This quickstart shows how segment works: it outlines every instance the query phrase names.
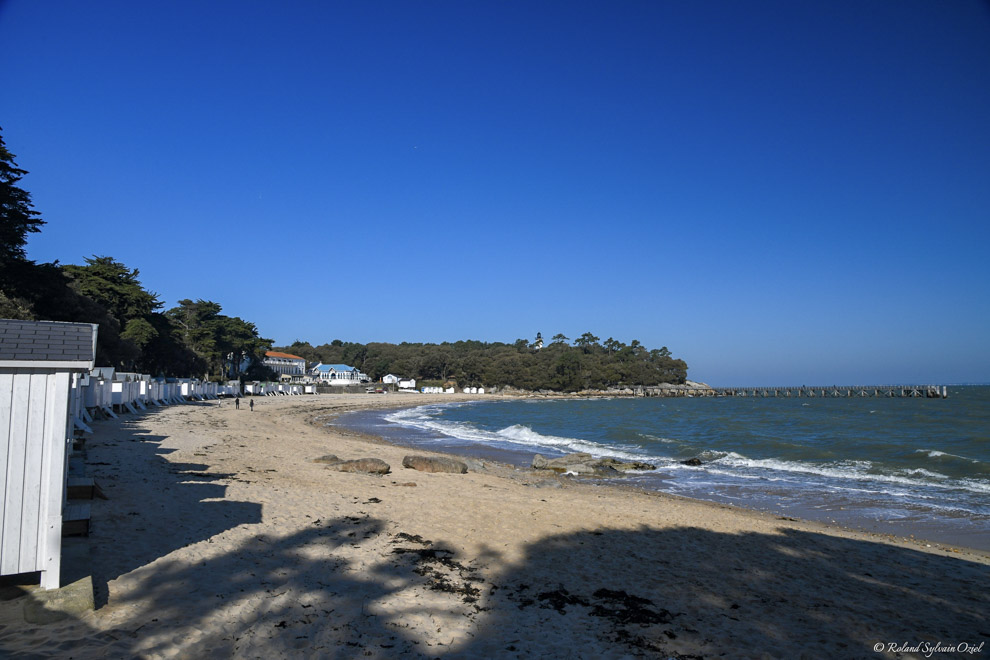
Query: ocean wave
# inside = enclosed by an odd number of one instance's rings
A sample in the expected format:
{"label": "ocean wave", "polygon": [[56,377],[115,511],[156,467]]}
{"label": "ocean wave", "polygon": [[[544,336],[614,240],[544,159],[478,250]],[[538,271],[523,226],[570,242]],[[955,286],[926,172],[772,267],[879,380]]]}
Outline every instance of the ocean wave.
{"label": "ocean wave", "polygon": [[930,458],[941,460],[946,459],[953,459],[965,461],[975,464],[979,464],[983,461],[938,450],[930,449],[918,449],[913,452],[927,455]]}
{"label": "ocean wave", "polygon": [[960,483],[965,484],[967,490],[971,490],[977,492],[990,493],[990,482],[967,478],[958,480]]}
{"label": "ocean wave", "polygon": [[485,430],[471,423],[437,419],[436,415],[449,404],[439,404],[409,409],[400,410],[383,417],[386,421],[400,425],[467,441],[498,446],[510,445],[542,450],[549,450],[562,453],[583,452],[598,456],[606,456],[630,460],[643,461],[649,458],[626,447],[620,447],[578,438],[542,434],[527,426],[517,424],[495,431]]}
{"label": "ocean wave", "polygon": [[682,465],[684,457],[678,449],[687,448],[683,441],[641,432],[635,435],[656,450],[663,446],[662,455],[631,445],[621,445],[580,438],[541,433],[524,424],[515,424],[496,430],[486,430],[473,423],[442,418],[443,410],[467,404],[461,403],[444,403],[394,411],[384,417],[385,421],[445,437],[492,446],[561,454],[579,452],[654,463],[658,466],[657,472],[684,475],[697,486],[703,473],[718,479],[738,479],[742,484],[757,481],[784,481],[799,489],[824,487],[897,497],[921,496],[919,489],[933,488],[942,493],[954,490],[982,494],[990,493],[990,480],[978,478],[954,478],[930,468],[940,461],[978,461],[933,449],[923,449],[915,451],[934,460],[927,467],[896,468],[865,460],[849,460],[834,462],[818,462],[769,458],[751,458],[737,452],[711,449],[693,453],[705,463],[699,467]]}
{"label": "ocean wave", "polygon": [[890,473],[878,472],[876,466],[869,461],[846,461],[830,465],[826,465],[788,461],[780,459],[753,459],[734,452],[725,452],[722,456],[713,460],[710,464],[738,470],[765,470],[788,473],[808,474],[840,480],[854,480],[862,482],[877,482],[915,487],[922,486],[978,492],[990,492],[990,483],[972,479],[953,479],[946,475],[919,468],[899,470]]}
{"label": "ocean wave", "polygon": [[414,408],[398,410],[384,416],[385,421],[402,426],[472,441],[484,442],[490,439],[484,431],[469,423],[439,420],[434,416],[443,408],[452,407],[453,404],[435,404]]}
{"label": "ocean wave", "polygon": [[684,444],[678,440],[654,435],[645,433],[637,433],[638,436],[647,440],[667,444]]}

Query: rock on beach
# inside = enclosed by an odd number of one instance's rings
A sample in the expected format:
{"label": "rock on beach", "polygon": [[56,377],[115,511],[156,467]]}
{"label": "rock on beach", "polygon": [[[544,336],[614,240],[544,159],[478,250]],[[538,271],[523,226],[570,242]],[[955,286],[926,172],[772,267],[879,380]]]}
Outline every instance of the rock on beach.
{"label": "rock on beach", "polygon": [[629,470],[648,470],[655,469],[654,465],[642,462],[626,462],[613,458],[604,458],[596,459],[589,453],[579,452],[553,459],[548,459],[539,454],[535,455],[531,464],[534,469],[548,470],[560,473],[586,476],[609,477],[620,476]]}
{"label": "rock on beach", "polygon": [[445,457],[433,457],[414,455],[408,455],[403,458],[402,463],[404,467],[418,470],[419,471],[435,473],[446,473],[465,474],[468,470],[467,465],[463,462],[456,459]]}
{"label": "rock on beach", "polygon": [[373,474],[388,474],[390,471],[390,465],[381,459],[373,458],[364,458],[354,460],[342,461],[333,465],[336,470],[343,472],[361,472]]}

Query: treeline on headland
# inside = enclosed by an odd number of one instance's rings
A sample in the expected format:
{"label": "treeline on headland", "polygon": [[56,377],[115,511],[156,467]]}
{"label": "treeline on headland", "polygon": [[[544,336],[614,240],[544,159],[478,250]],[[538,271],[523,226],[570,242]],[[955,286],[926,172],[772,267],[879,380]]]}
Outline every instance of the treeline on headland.
{"label": "treeline on headland", "polygon": [[119,371],[146,373],[156,376],[220,379],[269,379],[273,374],[262,363],[263,355],[273,341],[259,337],[255,324],[222,314],[220,305],[211,301],[181,300],[177,306],[164,311],[157,295],[145,289],[138,279],[139,272],[109,257],[94,257],[85,260],[85,265],[35,264],[26,263],[0,268],[0,317],[7,318],[95,323],[99,325],[96,363],[100,366],[113,366]]}
{"label": "treeline on headland", "polygon": [[[32,206],[30,194],[17,185],[27,172],[17,167],[0,134],[0,318],[98,323],[97,365],[157,376],[265,380],[278,376],[263,364],[264,353],[272,347],[272,340],[261,337],[255,323],[223,314],[220,303],[188,299],[165,311],[156,293],[146,289],[139,279],[139,272],[108,256],[94,256],[81,265],[33,262],[26,254],[27,235],[41,231],[44,222]],[[377,380],[388,373],[444,384],[452,381],[460,386],[513,387],[526,390],[578,391],[583,389],[684,383],[688,365],[672,357],[666,347],[650,351],[635,340],[627,344],[586,333],[571,344],[569,338],[557,334],[545,347],[540,336],[533,342],[521,339],[511,344],[469,341],[435,344],[350,343],[338,340],[316,347],[302,341],[279,349],[315,363],[348,364]]]}
{"label": "treeline on headland", "polygon": [[521,338],[511,344],[468,341],[434,344],[412,343],[355,343],[338,340],[315,347],[302,341],[274,349],[304,358],[309,361],[354,366],[376,381],[389,374],[440,384],[455,383],[459,386],[511,387],[528,391],[547,390],[571,392],[589,389],[604,389],[621,386],[650,386],[665,383],[684,383],[687,375],[687,364],[682,360],[673,358],[666,347],[650,350],[635,339],[627,345],[611,338],[603,341],[589,332],[572,341],[562,335],[556,335],[545,347],[539,334],[533,343]]}

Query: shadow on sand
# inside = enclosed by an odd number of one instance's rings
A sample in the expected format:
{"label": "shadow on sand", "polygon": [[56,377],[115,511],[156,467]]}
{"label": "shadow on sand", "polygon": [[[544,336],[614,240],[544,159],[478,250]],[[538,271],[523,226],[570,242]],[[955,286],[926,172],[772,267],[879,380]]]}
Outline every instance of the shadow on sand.
{"label": "shadow on sand", "polygon": [[[158,437],[146,434],[137,418],[117,441],[117,450],[142,452],[148,468],[149,497],[110,525],[124,533],[99,543],[93,576],[105,606],[107,582],[123,576],[137,582],[139,614],[111,629],[95,632],[82,620],[62,624],[60,641],[46,641],[45,627],[0,630],[0,652],[19,635],[35,635],[37,657],[139,657],[179,654],[185,657],[347,658],[362,657],[578,658],[593,657],[803,657],[872,658],[896,656],[874,651],[876,644],[907,643],[979,644],[990,639],[990,569],[985,565],[895,546],[790,529],[777,534],[727,534],[692,527],[599,531],[551,536],[528,547],[522,560],[506,567],[494,549],[475,557],[459,557],[442,543],[387,530],[387,522],[374,516],[314,518],[310,528],[283,536],[258,534],[227,553],[204,552],[199,563],[178,562],[167,557],[173,549],[210,540],[232,528],[261,521],[261,504],[224,500],[226,475],[208,474],[203,464],[173,464],[162,458]],[[156,499],[168,497],[170,505],[157,512]],[[112,495],[112,465],[103,465]],[[147,534],[156,536],[153,552],[148,549]]]}

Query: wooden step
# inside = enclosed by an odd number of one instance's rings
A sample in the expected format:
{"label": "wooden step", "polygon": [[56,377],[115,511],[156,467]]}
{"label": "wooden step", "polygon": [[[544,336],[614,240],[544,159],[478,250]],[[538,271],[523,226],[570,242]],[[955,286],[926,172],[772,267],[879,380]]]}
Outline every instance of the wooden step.
{"label": "wooden step", "polygon": [[91,510],[89,502],[75,502],[65,505],[62,517],[62,536],[88,536],[90,525]]}
{"label": "wooden step", "polygon": [[93,477],[73,476],[67,477],[67,498],[74,500],[91,500],[97,498],[104,499],[108,499]]}

